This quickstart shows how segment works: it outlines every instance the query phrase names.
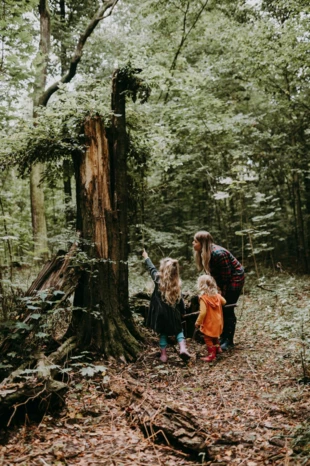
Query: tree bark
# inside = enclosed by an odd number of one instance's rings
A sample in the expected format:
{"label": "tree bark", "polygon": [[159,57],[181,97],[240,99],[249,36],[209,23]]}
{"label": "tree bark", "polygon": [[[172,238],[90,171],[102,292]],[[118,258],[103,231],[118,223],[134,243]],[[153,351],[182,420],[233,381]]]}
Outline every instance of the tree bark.
{"label": "tree bark", "polygon": [[126,92],[128,85],[125,79],[120,78],[118,70],[113,74],[112,83],[112,100],[111,104],[112,110],[112,161],[113,159],[112,167],[115,186],[114,197],[114,209],[118,212],[119,220],[119,259],[118,282],[124,285],[120,289],[120,312],[127,319],[127,324],[131,323],[131,316],[128,301],[128,266],[127,262],[128,256],[128,227],[127,223],[128,203],[127,157],[128,145],[128,139],[126,131],[126,115],[125,111],[126,103]]}
{"label": "tree bark", "polygon": [[309,271],[308,260],[308,251],[305,236],[304,226],[304,222],[301,199],[299,174],[295,171],[293,174],[293,186],[295,202],[296,222],[296,228],[298,237],[297,246],[298,250],[297,252],[299,260],[302,265],[302,271],[306,273]]}
{"label": "tree bark", "polygon": [[43,188],[40,184],[43,175],[44,167],[43,163],[38,163],[32,167],[30,175],[30,189],[31,207],[32,223],[34,246],[34,253],[36,258],[46,259],[48,256],[47,229],[44,202],[44,193]]}

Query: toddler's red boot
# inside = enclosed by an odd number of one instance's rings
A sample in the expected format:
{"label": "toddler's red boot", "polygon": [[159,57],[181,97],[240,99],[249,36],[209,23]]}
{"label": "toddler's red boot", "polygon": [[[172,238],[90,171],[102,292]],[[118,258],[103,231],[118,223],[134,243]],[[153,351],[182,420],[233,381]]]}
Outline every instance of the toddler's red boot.
{"label": "toddler's red boot", "polygon": [[211,347],[207,347],[208,352],[208,356],[206,357],[201,358],[201,360],[208,362],[212,362],[215,358],[216,360],[216,352],[217,354],[216,346],[209,346]]}

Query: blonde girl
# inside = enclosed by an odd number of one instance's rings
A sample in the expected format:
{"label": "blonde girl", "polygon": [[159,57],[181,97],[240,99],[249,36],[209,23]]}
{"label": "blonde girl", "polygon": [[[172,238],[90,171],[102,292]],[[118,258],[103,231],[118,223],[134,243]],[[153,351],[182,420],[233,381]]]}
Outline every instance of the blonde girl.
{"label": "blonde girl", "polygon": [[166,364],[168,358],[166,350],[167,346],[167,340],[168,336],[175,335],[180,347],[180,357],[184,360],[188,360],[191,356],[187,350],[181,322],[181,315],[185,313],[184,304],[181,294],[181,282],[179,272],[179,265],[178,261],[169,257],[162,259],[160,262],[159,272],[154,266],[146,251],[144,249],[142,255],[145,260],[145,264],[148,269],[155,284],[155,287],[151,299],[149,311],[146,317],[145,325],[160,334],[159,344],[161,353],[160,360]]}
{"label": "blonde girl", "polygon": [[199,276],[197,284],[199,295],[199,315],[195,325],[203,333],[208,352],[208,356],[201,359],[207,362],[213,361],[216,357],[218,353],[222,352],[219,342],[219,338],[222,332],[223,326],[223,317],[222,306],[227,302],[218,292],[217,285],[213,277],[209,274]]}

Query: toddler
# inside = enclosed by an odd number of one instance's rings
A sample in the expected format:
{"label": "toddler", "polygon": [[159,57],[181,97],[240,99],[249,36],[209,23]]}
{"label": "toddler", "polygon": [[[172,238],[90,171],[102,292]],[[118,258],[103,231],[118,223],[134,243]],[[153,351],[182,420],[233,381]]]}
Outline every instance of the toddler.
{"label": "toddler", "polygon": [[218,292],[217,284],[212,276],[208,274],[203,274],[198,279],[199,301],[199,315],[195,325],[203,333],[208,352],[208,356],[201,359],[207,362],[213,361],[216,357],[218,353],[222,352],[220,347],[219,338],[223,329],[223,315],[222,306],[227,302]]}

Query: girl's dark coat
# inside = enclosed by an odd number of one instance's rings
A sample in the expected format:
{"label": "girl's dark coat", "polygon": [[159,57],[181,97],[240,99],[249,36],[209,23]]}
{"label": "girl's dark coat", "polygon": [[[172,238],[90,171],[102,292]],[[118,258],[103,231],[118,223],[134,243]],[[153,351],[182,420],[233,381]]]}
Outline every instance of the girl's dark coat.
{"label": "girl's dark coat", "polygon": [[149,328],[160,334],[165,334],[169,336],[176,335],[182,331],[181,315],[185,315],[185,308],[183,298],[173,306],[171,306],[163,301],[159,289],[159,277],[158,272],[151,260],[148,258],[144,261],[147,267],[155,284],[155,287],[151,298],[150,305],[145,321],[145,325]]}

